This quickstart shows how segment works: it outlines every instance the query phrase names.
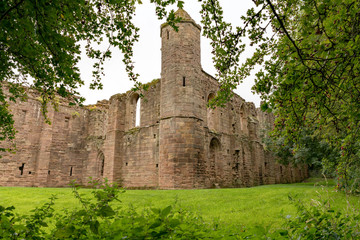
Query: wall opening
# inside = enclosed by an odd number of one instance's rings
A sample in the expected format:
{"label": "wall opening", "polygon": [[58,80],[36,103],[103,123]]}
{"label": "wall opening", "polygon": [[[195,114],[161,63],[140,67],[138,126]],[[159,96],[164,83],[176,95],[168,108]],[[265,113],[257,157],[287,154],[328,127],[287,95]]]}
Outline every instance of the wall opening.
{"label": "wall opening", "polygon": [[183,87],[187,86],[186,85],[186,77],[183,77]]}
{"label": "wall opening", "polygon": [[247,117],[245,111],[244,105],[243,104],[240,108],[240,128],[244,134],[245,132],[246,134],[247,128]]}
{"label": "wall opening", "polygon": [[166,32],[167,36],[167,40],[169,40],[169,36],[170,34],[168,29]]}
{"label": "wall opening", "polygon": [[73,174],[73,167],[71,165],[70,170],[69,176],[72,176]]}
{"label": "wall opening", "polygon": [[219,172],[218,161],[220,158],[221,150],[221,146],[220,141],[216,138],[215,137],[211,139],[209,149],[209,171],[210,183],[213,185],[218,183]]}
{"label": "wall opening", "polygon": [[218,129],[219,121],[220,115],[219,117],[219,112],[218,108],[210,108],[209,105],[210,101],[215,97],[215,93],[211,93],[208,95],[207,102],[208,105],[207,110],[207,124],[209,129],[217,131]]}
{"label": "wall opening", "polygon": [[104,175],[104,170],[105,158],[103,152],[99,152],[98,157],[98,176],[99,176],[103,177]]}
{"label": "wall opening", "polygon": [[69,124],[70,118],[69,117],[65,117],[65,127],[66,129],[69,128]]}
{"label": "wall opening", "polygon": [[135,125],[136,127],[140,126],[140,113],[141,103],[140,98],[137,99],[136,108],[135,121]]}
{"label": "wall opening", "polygon": [[140,126],[140,122],[141,104],[141,100],[139,94],[135,93],[134,93],[131,98],[130,105],[131,103],[131,115],[132,121],[131,119],[132,126],[129,128],[136,127]]}
{"label": "wall opening", "polygon": [[20,173],[20,175],[23,175],[25,163],[22,163],[22,166],[19,167]]}

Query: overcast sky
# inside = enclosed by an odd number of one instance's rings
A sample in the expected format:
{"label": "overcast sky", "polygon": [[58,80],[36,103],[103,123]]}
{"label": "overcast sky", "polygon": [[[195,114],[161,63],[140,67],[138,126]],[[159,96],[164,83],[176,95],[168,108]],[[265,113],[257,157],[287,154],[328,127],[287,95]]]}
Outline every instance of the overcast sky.
{"label": "overcast sky", "polygon": [[[136,25],[140,28],[140,38],[134,48],[135,71],[140,74],[139,80],[144,83],[160,77],[161,65],[161,51],[160,26],[163,21],[158,20],[155,14],[155,9],[154,5],[145,0],[144,4],[137,6],[136,15],[134,20]],[[115,49],[112,49],[112,58],[105,63],[105,76],[102,78],[103,90],[89,90],[89,85],[91,80],[92,62],[84,56],[78,66],[79,66],[82,78],[87,83],[80,90],[80,94],[87,99],[85,104],[94,104],[99,100],[108,99],[113,95],[119,93],[123,93],[131,89],[134,84],[128,79],[122,60],[122,54]],[[224,11],[224,19],[229,22],[237,26],[241,25],[240,16],[246,13],[247,9],[254,6],[252,0],[223,0],[220,1]],[[211,48],[208,40],[204,36],[201,39],[201,61],[203,69],[208,73],[215,76],[215,71],[212,61]],[[247,101],[254,102],[258,108],[260,101],[260,97],[251,93],[251,87],[253,84],[253,77],[240,84],[235,92]],[[196,0],[185,0],[184,10],[199,24],[201,19],[200,12],[200,3]]]}

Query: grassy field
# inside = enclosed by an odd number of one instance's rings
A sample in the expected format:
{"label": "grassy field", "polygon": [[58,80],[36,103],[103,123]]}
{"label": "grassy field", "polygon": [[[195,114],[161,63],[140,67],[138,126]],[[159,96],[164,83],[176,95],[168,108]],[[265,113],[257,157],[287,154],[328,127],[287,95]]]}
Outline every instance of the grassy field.
{"label": "grassy field", "polygon": [[[340,209],[346,207],[348,200],[356,206],[360,206],[360,201],[359,197],[354,197],[348,198],[341,193],[335,192],[333,183],[331,181],[325,188],[321,185],[326,183],[317,179],[312,179],[308,182],[293,184],[286,184],[259,186],[250,188],[228,189],[173,190],[128,190],[120,196],[122,207],[128,207],[131,203],[137,210],[145,206],[158,207],[163,208],[177,201],[180,206],[201,215],[206,221],[216,221],[227,226],[239,226],[244,225],[250,227],[257,225],[271,225],[275,227],[280,225],[282,221],[282,215],[291,215],[295,214],[295,208],[288,199],[289,194],[301,200],[308,201],[317,197],[319,193],[324,197],[331,197],[333,205]],[[0,187],[0,205],[7,206],[12,205],[16,207],[16,212],[24,214],[47,201],[49,197],[54,193],[57,197],[55,208],[59,211],[65,208],[71,209],[79,206],[78,200],[73,197],[71,188],[33,188],[11,187]],[[82,189],[80,192],[86,196],[91,196],[91,189]]]}

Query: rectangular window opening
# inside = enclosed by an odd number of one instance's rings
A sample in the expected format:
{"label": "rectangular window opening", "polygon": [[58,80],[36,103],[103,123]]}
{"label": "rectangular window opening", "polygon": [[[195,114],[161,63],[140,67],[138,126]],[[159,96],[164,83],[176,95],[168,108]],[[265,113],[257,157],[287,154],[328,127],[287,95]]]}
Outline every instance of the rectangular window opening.
{"label": "rectangular window opening", "polygon": [[72,176],[73,172],[73,167],[71,165],[70,170],[70,176]]}
{"label": "rectangular window opening", "polygon": [[185,88],[186,84],[186,79],[187,78],[183,77],[183,85]]}

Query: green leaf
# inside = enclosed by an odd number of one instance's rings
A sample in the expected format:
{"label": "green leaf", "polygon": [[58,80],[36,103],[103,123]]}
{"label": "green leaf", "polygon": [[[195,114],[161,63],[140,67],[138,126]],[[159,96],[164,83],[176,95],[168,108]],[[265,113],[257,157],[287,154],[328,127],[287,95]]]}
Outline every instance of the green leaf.
{"label": "green leaf", "polygon": [[169,223],[170,225],[170,227],[174,228],[181,224],[181,221],[177,219],[171,219]]}
{"label": "green leaf", "polygon": [[90,223],[90,227],[91,231],[95,234],[98,234],[98,230],[100,225],[98,221],[96,219],[95,221],[91,221]]}
{"label": "green leaf", "polygon": [[110,206],[106,205],[102,207],[99,211],[101,216],[106,217],[112,216],[116,213],[114,211]]}
{"label": "green leaf", "polygon": [[173,207],[169,206],[165,208],[161,211],[160,216],[161,218],[165,218],[170,212],[172,208]]}

